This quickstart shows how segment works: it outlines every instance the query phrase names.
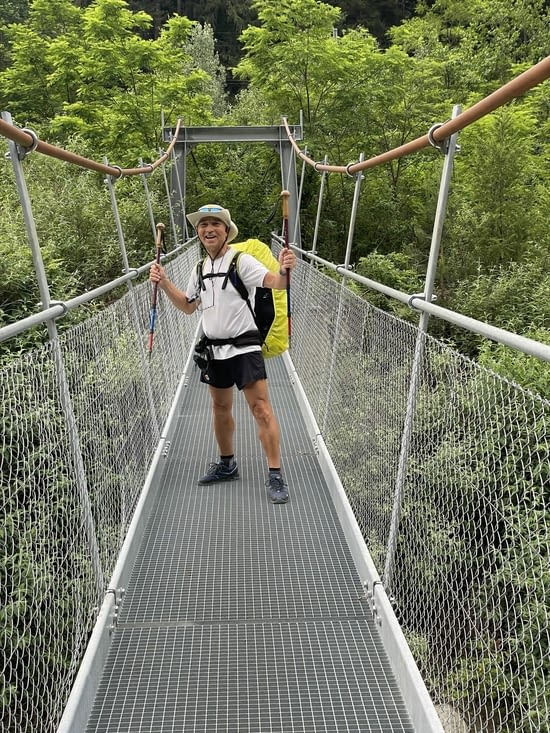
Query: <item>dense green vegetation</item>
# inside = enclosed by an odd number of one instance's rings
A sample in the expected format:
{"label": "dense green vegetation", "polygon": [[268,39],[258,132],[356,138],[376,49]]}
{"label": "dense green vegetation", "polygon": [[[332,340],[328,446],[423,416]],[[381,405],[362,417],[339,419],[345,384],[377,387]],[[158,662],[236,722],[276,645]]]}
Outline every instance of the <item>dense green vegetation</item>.
{"label": "dense green vegetation", "polygon": [[[182,3],[125,1],[13,0],[0,9],[1,37],[0,107],[10,112],[17,124],[33,127],[42,139],[124,166],[156,158],[161,144],[161,119],[172,125],[180,115],[186,124],[279,124],[282,115],[295,122],[303,111],[309,155],[339,164],[375,155],[425,133],[435,121],[448,119],[453,103],[468,107],[549,53],[547,1],[479,0],[466,6],[457,0],[412,3],[378,2],[361,12],[357,3],[327,4],[313,0],[278,2],[184,3],[190,19],[180,14]],[[508,106],[461,132],[436,288],[440,304],[544,340],[548,337],[548,205],[550,194],[548,171],[549,86],[546,82]],[[367,172],[357,224],[352,258],[359,273],[386,273],[395,282],[422,281],[428,253],[442,156],[429,150]],[[243,232],[268,236],[268,220],[280,192],[278,162],[269,150],[251,149],[197,149],[188,180],[190,204],[210,198],[226,201],[235,213]],[[8,322],[34,309],[31,265],[18,218],[9,214],[17,206],[9,187],[2,187],[1,253],[13,263],[8,280],[0,285],[0,311]],[[354,180],[334,174],[329,179],[320,236],[320,251],[327,259],[342,261]],[[64,282],[55,295],[60,298],[96,283],[99,273],[58,244],[64,231],[49,226],[39,229],[53,279]],[[91,260],[105,262],[105,277],[118,267],[116,251],[105,259],[106,233],[81,221],[104,216],[75,207],[76,224],[66,215],[59,216],[67,228],[77,226]],[[313,231],[319,175],[306,169],[302,225],[305,245]],[[128,222],[139,258],[151,251],[145,220],[136,209]],[[472,357],[479,353],[479,340],[436,325],[440,336],[452,339]],[[56,220],[40,211],[52,203],[47,190],[50,163],[45,163],[42,190],[34,203],[37,219]],[[98,202],[105,199],[102,181],[96,176]],[[237,95],[227,82],[236,80],[242,87]],[[521,283],[522,303],[510,283]]]}

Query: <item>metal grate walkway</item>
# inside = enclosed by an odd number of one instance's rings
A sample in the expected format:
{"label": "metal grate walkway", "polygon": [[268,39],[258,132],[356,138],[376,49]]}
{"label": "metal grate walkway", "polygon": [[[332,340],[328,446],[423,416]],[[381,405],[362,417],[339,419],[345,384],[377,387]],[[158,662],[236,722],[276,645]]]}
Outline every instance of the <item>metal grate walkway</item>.
{"label": "metal grate walkway", "polygon": [[236,447],[241,476],[238,481],[206,487],[197,485],[196,478],[217,455],[210,425],[208,389],[199,385],[196,370],[181,402],[174,437],[166,459],[162,482],[121,608],[117,626],[86,732],[192,732],[260,733],[413,731],[369,610],[360,600],[362,589],[326,485],[304,427],[282,359],[268,361],[269,388],[282,433],[283,464],[292,497],[288,505],[272,506],[264,488],[266,468],[254,424],[242,395],[235,395]]}

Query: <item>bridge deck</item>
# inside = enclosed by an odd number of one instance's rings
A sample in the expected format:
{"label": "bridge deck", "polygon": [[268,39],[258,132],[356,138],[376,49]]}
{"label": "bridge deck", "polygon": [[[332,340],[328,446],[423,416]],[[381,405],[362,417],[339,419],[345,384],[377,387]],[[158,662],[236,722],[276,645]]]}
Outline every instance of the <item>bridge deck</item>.
{"label": "bridge deck", "polygon": [[87,726],[87,733],[224,731],[228,733],[383,731],[408,732],[413,730],[368,607],[360,599],[362,589],[328,490],[307,435],[282,359],[268,361],[269,388],[282,431],[283,463],[292,498],[287,505],[271,506],[264,489],[265,463],[243,395],[235,395],[236,449],[242,477],[234,482],[203,487],[195,479],[217,455],[211,431],[208,389],[198,385],[196,369],[181,401],[173,439],[165,463],[162,482],[122,605],[109,656]]}

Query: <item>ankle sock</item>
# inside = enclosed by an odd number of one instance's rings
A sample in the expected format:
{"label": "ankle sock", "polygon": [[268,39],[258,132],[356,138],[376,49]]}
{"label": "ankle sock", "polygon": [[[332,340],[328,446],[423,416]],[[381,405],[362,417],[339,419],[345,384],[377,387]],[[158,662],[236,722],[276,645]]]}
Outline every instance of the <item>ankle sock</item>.
{"label": "ankle sock", "polygon": [[220,456],[221,461],[225,466],[229,467],[233,466],[235,462],[234,455],[231,455],[227,456]]}

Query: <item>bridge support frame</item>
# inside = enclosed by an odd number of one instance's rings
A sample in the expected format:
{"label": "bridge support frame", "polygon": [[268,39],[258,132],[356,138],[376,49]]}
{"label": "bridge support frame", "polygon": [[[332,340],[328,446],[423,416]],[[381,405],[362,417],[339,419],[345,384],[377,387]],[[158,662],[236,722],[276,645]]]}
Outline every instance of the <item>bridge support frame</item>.
{"label": "bridge support frame", "polygon": [[[176,144],[174,149],[175,169],[172,175],[173,209],[178,212],[177,228],[185,241],[188,237],[188,225],[185,217],[186,211],[187,158],[192,149],[200,144],[213,143],[233,144],[240,143],[265,143],[277,149],[280,155],[281,177],[282,189],[290,190],[289,205],[288,230],[294,234],[294,244],[301,248],[301,233],[298,212],[298,192],[295,152],[287,136],[284,126],[229,126],[227,127],[180,127]],[[164,142],[171,142],[177,129],[166,127],[162,130]],[[289,126],[294,139],[301,140],[303,136],[301,125]]]}

